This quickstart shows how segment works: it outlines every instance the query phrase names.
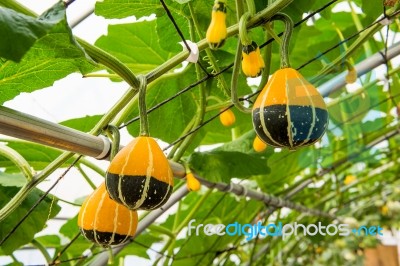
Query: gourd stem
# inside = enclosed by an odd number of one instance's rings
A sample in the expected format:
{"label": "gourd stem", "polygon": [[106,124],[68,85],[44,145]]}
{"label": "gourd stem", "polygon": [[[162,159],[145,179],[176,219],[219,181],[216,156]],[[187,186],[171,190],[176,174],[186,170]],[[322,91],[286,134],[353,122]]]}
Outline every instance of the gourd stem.
{"label": "gourd stem", "polygon": [[251,108],[248,108],[242,105],[239,100],[237,93],[237,87],[240,67],[242,55],[242,45],[241,41],[238,41],[234,64],[233,69],[231,83],[231,100],[235,107],[242,112],[247,113],[251,113]]}
{"label": "gourd stem", "polygon": [[140,125],[140,136],[149,136],[149,130],[147,113],[146,102],[146,96],[147,80],[145,76],[139,76],[140,83],[139,90],[139,105]]}
{"label": "gourd stem", "polygon": [[279,20],[280,20],[285,23],[285,31],[282,38],[281,53],[281,69],[290,67],[289,56],[289,48],[290,40],[293,30],[293,22],[291,18],[287,15],[283,13],[278,13],[273,16],[272,16],[270,21]]}
{"label": "gourd stem", "polygon": [[114,125],[109,124],[107,127],[107,130],[112,133],[113,138],[112,143],[111,153],[110,156],[110,160],[112,160],[118,152],[119,151],[120,141],[120,133],[118,128]]}
{"label": "gourd stem", "polygon": [[20,154],[11,148],[5,145],[0,145],[0,155],[7,158],[17,166],[23,174],[27,180],[27,181],[31,181],[33,178],[33,173],[29,164]]}
{"label": "gourd stem", "polygon": [[[247,31],[247,27],[246,25],[251,15],[250,12],[246,12],[246,13],[242,15],[239,21],[239,35],[242,45],[247,46],[251,44],[252,42],[251,38],[248,35]],[[240,53],[241,55],[241,50]]]}
{"label": "gourd stem", "polygon": [[[265,65],[265,67],[262,74],[260,83],[258,89],[261,90],[262,90],[267,83],[268,81],[271,69],[271,62],[272,48],[272,44],[270,44],[265,47],[262,55],[264,59]],[[266,40],[269,40],[271,36],[269,32],[267,30],[265,34]]]}
{"label": "gourd stem", "polygon": [[247,5],[248,9],[248,11],[252,17],[256,12],[256,10],[254,0],[246,0]]}

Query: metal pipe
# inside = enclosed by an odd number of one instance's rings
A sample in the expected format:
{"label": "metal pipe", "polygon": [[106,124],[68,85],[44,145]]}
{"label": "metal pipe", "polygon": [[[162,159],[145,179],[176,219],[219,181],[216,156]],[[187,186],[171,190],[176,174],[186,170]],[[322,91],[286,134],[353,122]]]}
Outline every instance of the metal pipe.
{"label": "metal pipe", "polygon": [[[384,49],[378,52],[357,64],[355,65],[355,69],[357,73],[358,77],[359,77],[367,73],[373,69],[386,62],[390,60],[394,57],[400,54],[400,42],[393,44],[393,45],[387,49],[387,57],[385,58]],[[347,74],[347,71],[339,74],[335,77],[318,87],[318,89],[322,96],[327,97],[329,96],[329,94],[341,88],[346,85],[345,78]]]}
{"label": "metal pipe", "polygon": [[53,147],[100,159],[105,158],[108,154],[111,146],[110,142],[107,138],[95,136],[54,123],[23,113],[11,109],[0,105],[0,134],[2,134]]}

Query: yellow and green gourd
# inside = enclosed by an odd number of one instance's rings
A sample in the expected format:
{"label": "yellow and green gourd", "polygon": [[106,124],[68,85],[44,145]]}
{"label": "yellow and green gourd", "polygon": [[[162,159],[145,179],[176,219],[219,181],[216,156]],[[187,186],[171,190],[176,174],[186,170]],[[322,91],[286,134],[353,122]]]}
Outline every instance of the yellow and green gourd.
{"label": "yellow and green gourd", "polygon": [[169,198],[173,190],[173,174],[167,159],[157,143],[153,138],[146,136],[139,136],[118,152],[110,164],[106,174],[106,186],[111,198],[117,202],[127,207],[132,210],[140,209],[145,210],[152,210],[161,207]]}
{"label": "yellow and green gourd", "polygon": [[226,7],[226,0],[215,0],[213,8],[212,7],[211,21],[206,33],[206,39],[209,44],[210,48],[215,49],[221,47],[224,43],[227,36],[226,15],[227,10]]}
{"label": "yellow and green gourd", "polygon": [[103,183],[89,196],[88,196],[81,207],[78,217],[78,226],[84,237],[93,242],[103,246],[119,245],[128,241],[136,232],[138,221],[138,216],[136,211],[129,210],[129,209],[122,205],[117,203],[110,198],[105,187],[105,183]]}
{"label": "yellow and green gourd", "polygon": [[252,114],[253,126],[258,136],[267,144],[276,147],[284,147],[292,149],[313,144],[323,136],[328,124],[328,114],[326,105],[322,97],[315,87],[311,84],[295,69],[288,67],[276,71],[270,78],[268,82],[259,95],[253,107]]}

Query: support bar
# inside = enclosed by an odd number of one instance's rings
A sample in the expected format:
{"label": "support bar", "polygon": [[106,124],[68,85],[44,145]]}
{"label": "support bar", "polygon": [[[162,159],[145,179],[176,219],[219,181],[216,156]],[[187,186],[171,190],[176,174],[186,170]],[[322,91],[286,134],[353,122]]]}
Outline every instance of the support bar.
{"label": "support bar", "polygon": [[110,142],[107,138],[95,136],[54,123],[23,113],[11,109],[0,105],[0,134],[2,134],[25,140],[34,142],[84,155],[85,155],[99,159],[104,159],[109,153],[111,146]]}

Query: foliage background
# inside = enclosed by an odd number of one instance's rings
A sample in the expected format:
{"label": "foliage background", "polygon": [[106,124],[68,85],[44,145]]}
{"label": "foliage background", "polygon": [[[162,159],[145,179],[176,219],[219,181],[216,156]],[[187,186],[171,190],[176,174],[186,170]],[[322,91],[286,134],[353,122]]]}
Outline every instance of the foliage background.
{"label": "foliage background", "polygon": [[[379,71],[375,70],[358,80],[357,85],[342,89],[329,96],[331,121],[329,130],[320,145],[292,152],[270,149],[259,155],[252,151],[251,142],[254,137],[249,116],[235,111],[237,122],[235,128],[224,128],[216,119],[199,130],[182,156],[197,172],[210,181],[237,182],[272,195],[283,197],[301,182],[310,182],[306,188],[290,199],[295,202],[326,211],[337,211],[337,215],[355,217],[362,224],[380,224],[395,228],[397,215],[396,201],[399,191],[397,180],[397,164],[398,140],[396,136],[373,147],[366,146],[371,141],[380,138],[386,130],[398,127],[397,98],[400,90],[396,62],[388,62],[387,68],[392,72],[390,83],[378,81]],[[240,262],[246,262],[261,249],[267,247],[267,251],[255,261],[261,264],[268,263],[280,265],[290,263],[323,265],[334,258],[338,265],[353,264],[361,261],[359,250],[374,244],[367,238],[346,239],[306,237],[284,240],[276,239],[259,239],[247,242],[240,238],[203,236],[186,238],[182,226],[193,208],[197,208],[193,218],[206,223],[254,222],[258,219],[264,222],[272,221],[313,223],[320,219],[284,209],[267,216],[269,206],[215,191],[210,193],[204,188],[201,192],[190,194],[182,200],[177,208],[138,237],[117,256],[115,263],[128,254],[147,259],[152,254],[151,263],[157,263],[154,250],[161,253],[160,261],[174,264],[211,264],[231,265]],[[180,40],[158,1],[105,0],[96,4],[95,14],[108,19],[121,19],[133,14],[138,18],[156,13],[157,19],[108,26],[108,32],[96,40],[95,45],[117,57],[135,73],[147,73],[170,59],[182,49],[176,44]],[[37,40],[18,63],[6,59],[19,60],[18,53],[12,58],[6,58],[9,52],[0,54],[5,59],[0,62],[0,102],[4,104],[23,92],[34,93],[75,72],[87,73],[105,68],[101,66],[93,66],[84,51],[73,41],[64,17],[59,17],[58,21]],[[302,66],[342,40],[366,28],[382,14],[382,1],[337,1],[319,14],[320,18],[302,24],[296,28],[291,44],[291,63],[294,68]],[[61,199],[79,204],[82,200],[66,195],[62,198],[48,197],[1,247],[2,254],[9,255],[24,245],[45,246],[53,259],[77,234],[76,218],[69,219],[57,233],[43,235],[32,242],[34,235],[42,230],[47,220],[58,213]],[[179,138],[198,111],[199,87],[181,95],[149,114],[151,135],[169,144]],[[172,96],[200,78],[191,64],[182,72],[165,74],[150,85],[147,98],[149,108]],[[347,69],[338,63],[328,75],[319,71],[333,62],[357,41],[357,36],[300,69],[305,77],[319,85]],[[166,1],[185,36],[190,36],[188,2],[195,8],[200,32],[204,35],[209,21],[211,1],[193,1]],[[16,140],[4,140],[7,145],[20,153],[38,173],[61,153],[57,150]],[[7,159],[0,157],[0,167],[5,170],[0,173],[0,206],[4,206],[23,184],[23,177]],[[396,41],[387,37],[385,26],[381,26],[347,58],[354,63],[359,62]],[[0,240],[4,237],[43,192],[36,188],[17,210],[0,224]],[[294,2],[285,9],[295,22],[300,21],[304,13],[311,12],[332,1],[299,1]],[[87,116],[73,116],[62,124],[88,132],[106,111],[108,107]],[[224,68],[233,61],[237,39],[231,37],[221,50],[213,53],[220,69]],[[80,257],[83,249],[92,248],[90,243],[79,236],[59,259],[66,260]],[[205,83],[206,94],[221,98],[227,106],[228,98],[214,78]],[[271,71],[279,67],[278,45],[272,42]],[[226,143],[221,147],[210,151],[193,153],[199,145]],[[83,167],[97,184],[101,180],[89,161]],[[209,101],[205,120],[219,113],[214,102]],[[241,77],[240,95],[247,94],[257,89],[248,85]],[[340,2],[343,7],[351,3],[355,11],[331,11]],[[132,137],[138,135],[138,121],[126,127]],[[229,1],[229,24],[235,23],[234,3]],[[254,28],[252,35],[259,43],[263,43],[263,32]],[[177,235],[175,241],[161,234],[159,226]],[[125,121],[137,116],[137,108],[134,101]],[[343,184],[347,175],[355,175],[357,179],[353,184]],[[389,29],[398,32],[398,22],[395,18]],[[257,1],[258,11],[266,6],[266,1]],[[202,51],[201,62],[204,66],[210,66]],[[77,108],[75,103],[65,102],[66,109]],[[122,91],[109,102],[109,107],[122,95]],[[84,178],[80,176],[75,181],[86,186]],[[383,206],[391,206],[390,212],[382,212]],[[222,74],[229,84],[230,72]],[[205,200],[201,207],[194,207],[199,200]],[[83,91],[73,90],[76,99]],[[92,247],[94,253],[103,251],[98,247]],[[277,23],[274,28],[278,32],[283,28]],[[234,161],[236,169],[226,167]],[[117,87],[109,82],[109,91]],[[127,88],[126,83],[120,83],[123,91]],[[83,87],[92,86],[82,80]],[[201,40],[195,33],[192,40]],[[67,83],[63,90],[71,90]],[[302,253],[301,262],[296,258]],[[91,257],[82,263],[90,262]]]}

